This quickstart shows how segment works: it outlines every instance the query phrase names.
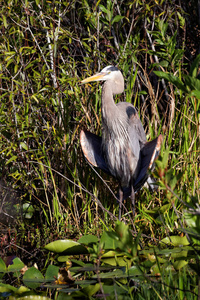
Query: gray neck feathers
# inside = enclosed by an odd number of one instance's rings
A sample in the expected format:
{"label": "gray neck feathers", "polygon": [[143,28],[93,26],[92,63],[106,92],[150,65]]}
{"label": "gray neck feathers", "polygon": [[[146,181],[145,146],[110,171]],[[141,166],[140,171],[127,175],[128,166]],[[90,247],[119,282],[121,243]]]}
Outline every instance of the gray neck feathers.
{"label": "gray neck feathers", "polygon": [[[113,94],[117,94],[123,91],[122,86],[116,88],[117,84],[112,81],[109,81],[109,80],[104,83],[102,91],[102,112],[103,134],[103,144],[108,138],[112,140],[113,139],[120,140],[122,141],[128,139],[128,134],[127,130],[128,126],[127,119],[127,114],[123,111],[119,110],[119,109],[116,105],[113,98]],[[121,135],[124,138],[120,139]]]}

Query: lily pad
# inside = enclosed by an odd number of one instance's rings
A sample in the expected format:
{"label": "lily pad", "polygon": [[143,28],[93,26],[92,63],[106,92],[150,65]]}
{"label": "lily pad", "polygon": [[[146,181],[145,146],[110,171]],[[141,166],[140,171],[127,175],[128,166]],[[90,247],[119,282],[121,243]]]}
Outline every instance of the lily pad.
{"label": "lily pad", "polygon": [[84,246],[77,242],[70,240],[58,240],[53,242],[52,242],[48,244],[44,247],[45,249],[56,253],[60,253],[68,255],[74,255],[87,254],[88,252],[88,251]]}
{"label": "lily pad", "polygon": [[50,265],[49,265],[46,271],[45,278],[46,281],[54,281],[58,276],[59,268],[58,266]]}
{"label": "lily pad", "polygon": [[23,277],[23,281],[26,286],[34,289],[40,286],[43,281],[44,281],[44,277],[40,271],[34,267],[32,267],[26,271]]}

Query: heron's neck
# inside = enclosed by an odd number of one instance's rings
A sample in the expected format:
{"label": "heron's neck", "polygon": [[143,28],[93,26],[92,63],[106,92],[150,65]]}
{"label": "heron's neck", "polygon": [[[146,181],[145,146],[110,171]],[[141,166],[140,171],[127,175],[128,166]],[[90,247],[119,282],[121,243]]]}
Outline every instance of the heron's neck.
{"label": "heron's neck", "polygon": [[116,116],[117,111],[117,107],[114,101],[113,95],[112,84],[111,82],[107,81],[105,81],[103,85],[102,92],[102,118],[103,123],[107,122],[111,119]]}
{"label": "heron's neck", "polygon": [[[127,117],[122,110],[119,110],[119,107],[115,104],[113,96],[113,83],[108,81],[106,81],[103,86],[102,93],[102,117],[103,133],[102,138],[103,136],[103,142],[107,139],[113,137],[117,139],[118,137],[119,139],[122,134],[124,136],[124,140],[127,135],[126,130],[127,132]],[[121,93],[123,91],[119,90],[121,91],[117,91],[117,93]],[[116,91],[116,87],[114,87],[115,92]]]}

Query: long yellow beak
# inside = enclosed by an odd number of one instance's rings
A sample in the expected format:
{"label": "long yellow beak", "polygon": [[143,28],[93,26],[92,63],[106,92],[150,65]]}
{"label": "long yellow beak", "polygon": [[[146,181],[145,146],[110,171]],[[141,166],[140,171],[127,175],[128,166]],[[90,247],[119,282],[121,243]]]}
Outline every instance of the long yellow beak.
{"label": "long yellow beak", "polygon": [[101,73],[98,73],[85,79],[80,82],[83,84],[88,83],[90,82],[103,80],[105,75],[107,74],[103,72],[99,72]]}

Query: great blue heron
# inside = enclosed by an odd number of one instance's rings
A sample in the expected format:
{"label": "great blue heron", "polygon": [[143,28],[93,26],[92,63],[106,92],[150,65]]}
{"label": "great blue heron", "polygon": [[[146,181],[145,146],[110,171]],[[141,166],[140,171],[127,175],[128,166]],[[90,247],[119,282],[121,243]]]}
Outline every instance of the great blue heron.
{"label": "great blue heron", "polygon": [[120,184],[119,191],[119,218],[121,218],[121,212],[122,202],[124,198],[131,197],[133,209],[133,216],[135,209],[135,191],[139,189],[147,181],[149,176],[147,170],[153,168],[153,164],[159,153],[162,141],[162,135],[147,143],[146,135],[138,114],[134,106],[127,102],[119,102],[116,105],[112,96],[124,92],[124,79],[122,74],[118,68],[113,66],[106,66],[101,72],[83,80],[81,83],[88,83],[94,81],[105,81],[102,88],[102,138],[87,131],[81,131],[80,136],[81,147],[86,158],[92,165],[99,168],[118,179]]}

